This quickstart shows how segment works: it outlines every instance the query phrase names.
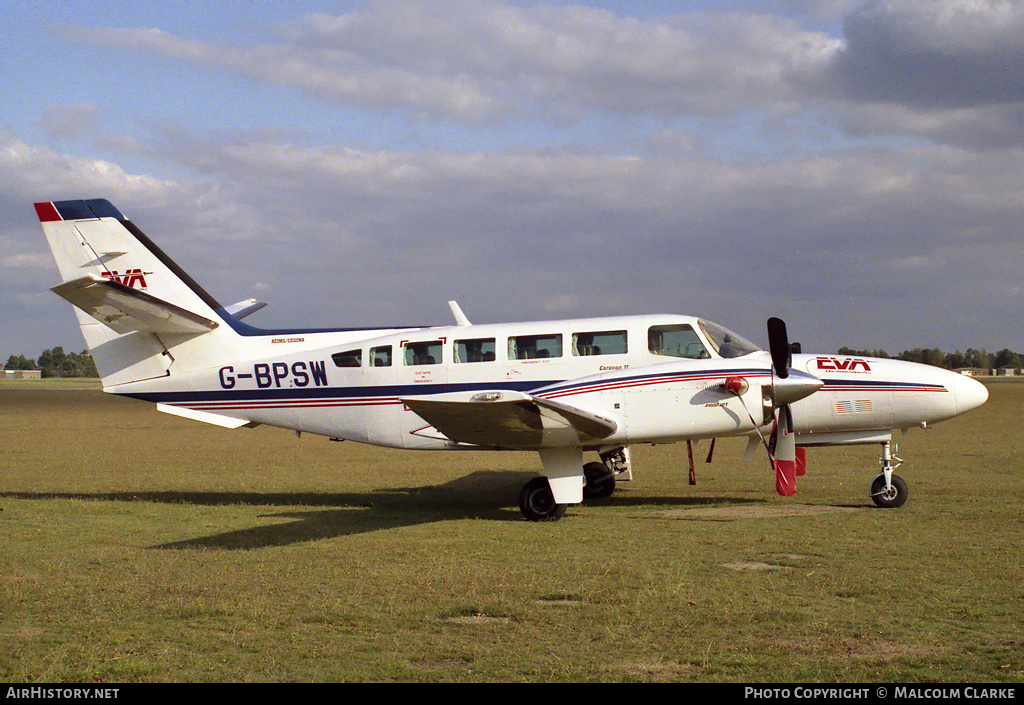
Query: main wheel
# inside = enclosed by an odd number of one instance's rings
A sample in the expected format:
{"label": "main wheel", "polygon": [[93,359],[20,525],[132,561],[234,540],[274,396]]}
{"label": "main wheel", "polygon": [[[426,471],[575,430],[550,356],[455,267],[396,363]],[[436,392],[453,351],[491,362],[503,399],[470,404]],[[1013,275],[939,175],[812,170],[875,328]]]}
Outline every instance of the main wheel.
{"label": "main wheel", "polygon": [[891,486],[887,488],[884,475],[880,474],[872,480],[870,491],[871,498],[878,507],[887,508],[894,508],[902,506],[908,498],[908,489],[906,483],[896,474],[891,475]]}
{"label": "main wheel", "polygon": [[555,521],[563,517],[566,513],[567,505],[556,503],[547,478],[543,477],[535,477],[524,485],[519,496],[519,503],[521,511],[526,519],[532,521]]}
{"label": "main wheel", "polygon": [[615,491],[615,476],[602,462],[591,462],[583,466],[585,483],[583,490],[584,499],[608,498]]}

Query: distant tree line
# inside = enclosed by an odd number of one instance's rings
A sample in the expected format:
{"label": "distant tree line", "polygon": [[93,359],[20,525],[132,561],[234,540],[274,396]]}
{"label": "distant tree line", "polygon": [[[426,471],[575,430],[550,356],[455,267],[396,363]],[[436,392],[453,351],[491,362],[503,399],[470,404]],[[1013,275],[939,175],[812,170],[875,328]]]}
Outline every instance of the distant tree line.
{"label": "distant tree line", "polygon": [[[995,353],[969,348],[964,352],[945,353],[937,348],[931,349],[916,348],[912,350],[905,350],[894,357],[896,359],[927,364],[948,369],[972,368],[993,370],[1005,367],[1024,368],[1024,355],[1005,349]],[[860,350],[845,347],[838,349],[838,355],[865,356],[883,358],[892,358],[883,350]]]}
{"label": "distant tree line", "polygon": [[100,377],[94,361],[87,351],[66,353],[61,346],[50,349],[44,350],[36,360],[28,358],[23,354],[10,356],[3,369],[12,370],[40,370],[42,378],[55,377]]}

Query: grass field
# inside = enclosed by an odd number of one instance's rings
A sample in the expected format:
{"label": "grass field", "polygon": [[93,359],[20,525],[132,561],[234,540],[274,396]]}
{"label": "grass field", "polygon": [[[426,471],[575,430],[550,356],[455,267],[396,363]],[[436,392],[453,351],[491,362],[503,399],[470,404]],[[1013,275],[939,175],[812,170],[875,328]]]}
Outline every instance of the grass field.
{"label": "grass field", "polygon": [[1024,442],[1021,431],[1024,384],[992,383],[990,402],[967,416],[898,439],[911,498],[901,510],[875,509],[866,488],[878,467],[876,447],[812,450],[795,498],[777,498],[768,461],[742,462],[743,441],[718,442],[714,464],[705,466],[706,445],[698,446],[697,486],[687,484],[686,445],[634,448],[635,479],[607,501],[576,507],[560,523],[526,523],[515,504],[520,485],[540,468],[534,454],[397,452],[266,428],[230,431],[159,414],[149,405],[106,395],[88,385],[49,385],[0,383],[0,679],[13,682],[246,681],[460,681],[1021,682],[1024,671],[1024,510]]}

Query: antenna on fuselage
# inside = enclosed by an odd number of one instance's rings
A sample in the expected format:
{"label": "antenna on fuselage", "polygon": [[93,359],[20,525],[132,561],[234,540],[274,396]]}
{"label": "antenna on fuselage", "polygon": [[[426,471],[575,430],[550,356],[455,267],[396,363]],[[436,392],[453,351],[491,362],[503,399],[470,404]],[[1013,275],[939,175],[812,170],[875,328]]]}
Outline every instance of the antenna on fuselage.
{"label": "antenna on fuselage", "polygon": [[455,317],[458,326],[468,326],[472,325],[459,306],[455,301],[449,301],[448,304],[454,317]]}

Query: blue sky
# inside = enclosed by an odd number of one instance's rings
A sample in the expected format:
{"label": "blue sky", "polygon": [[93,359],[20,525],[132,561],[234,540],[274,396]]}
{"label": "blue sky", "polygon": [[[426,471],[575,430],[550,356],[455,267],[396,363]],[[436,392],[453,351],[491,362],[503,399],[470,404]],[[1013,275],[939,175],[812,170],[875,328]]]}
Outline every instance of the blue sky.
{"label": "blue sky", "polygon": [[57,277],[31,205],[38,200],[103,197],[112,201],[221,301],[256,297],[271,304],[248,320],[267,327],[449,322],[446,301],[455,297],[474,322],[655,312],[705,315],[763,344],[765,318],[782,315],[805,348],[830,352],[838,347],[1024,350],[1021,330],[1024,200],[1024,9],[1016,2],[964,0],[778,0],[774,2],[557,2],[404,0],[397,2],[6,3],[0,54],[0,288],[1,354],[36,354],[46,346],[83,347],[69,307],[50,291]]}

